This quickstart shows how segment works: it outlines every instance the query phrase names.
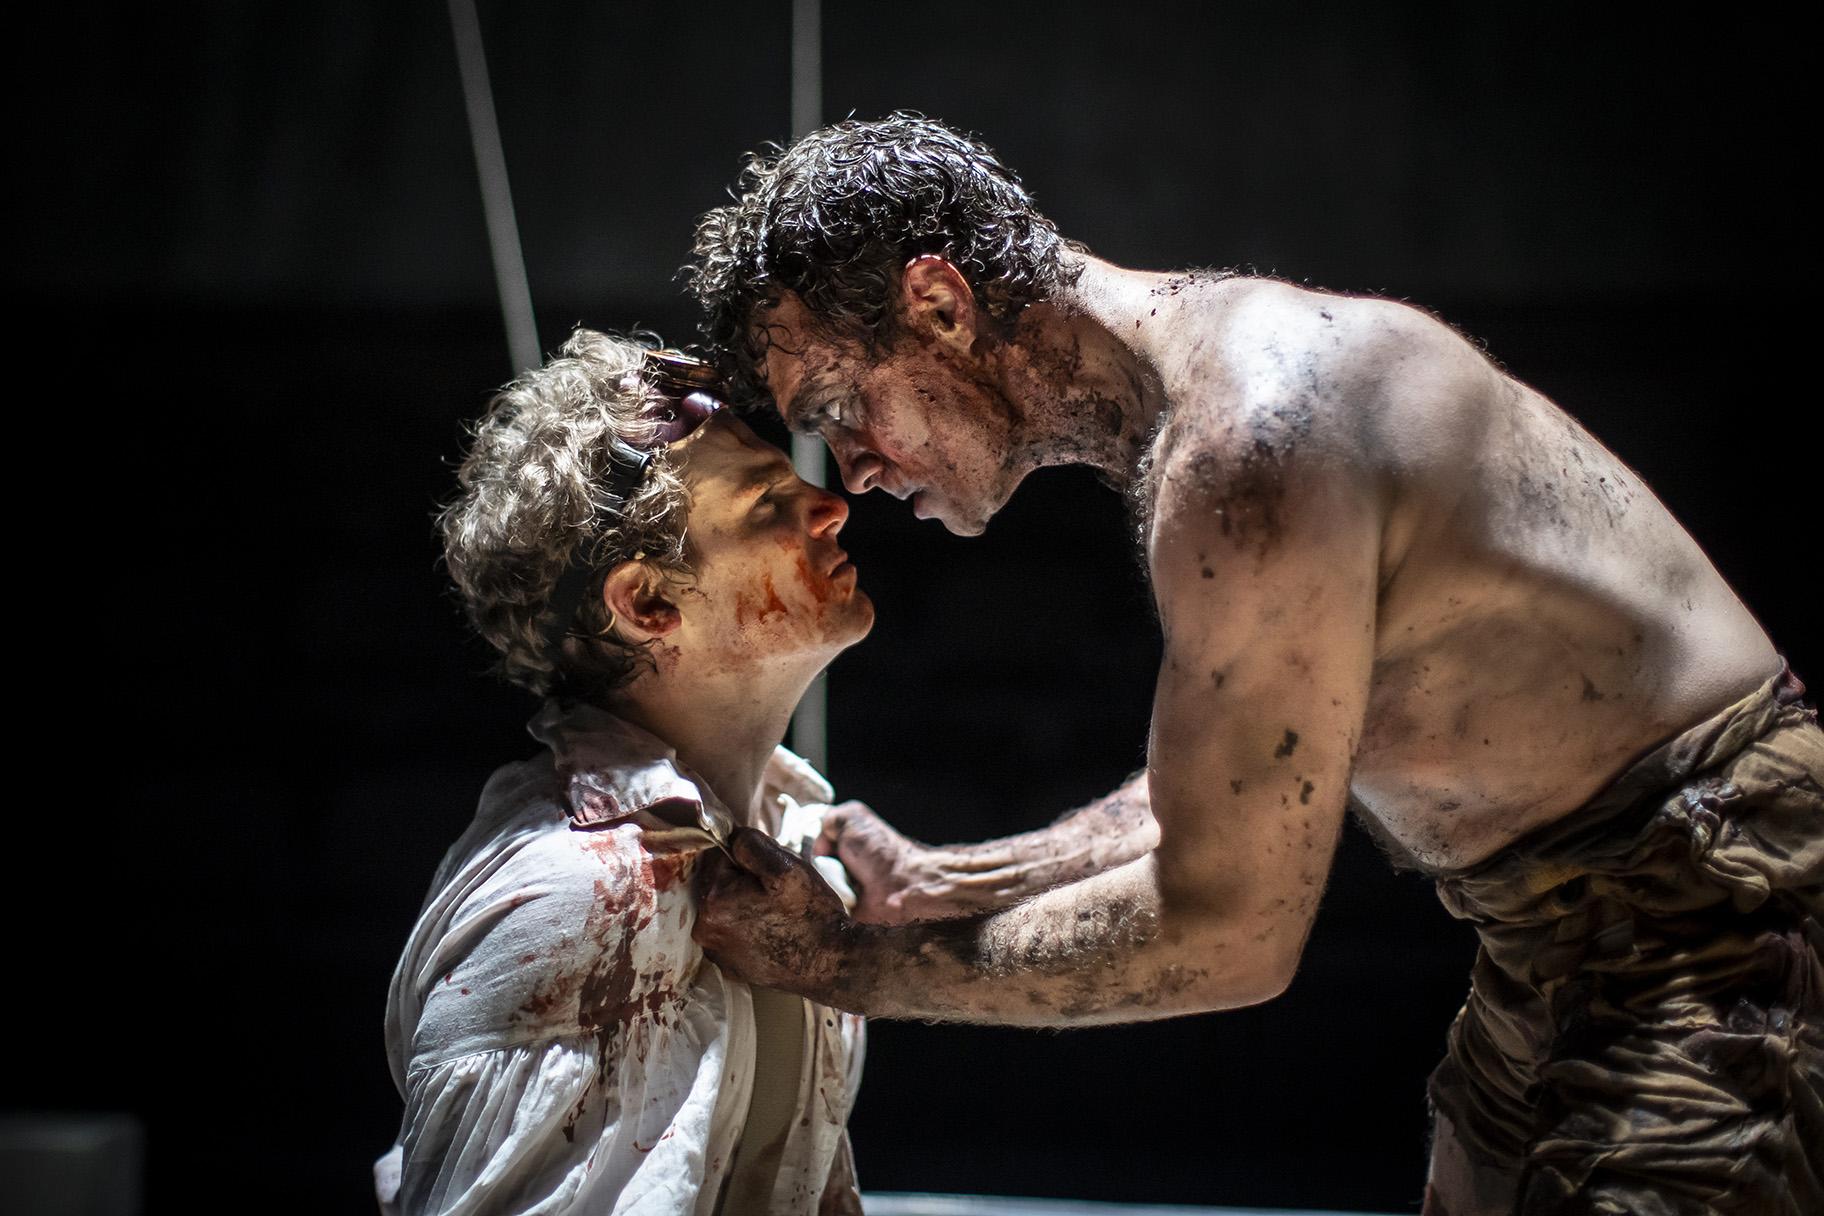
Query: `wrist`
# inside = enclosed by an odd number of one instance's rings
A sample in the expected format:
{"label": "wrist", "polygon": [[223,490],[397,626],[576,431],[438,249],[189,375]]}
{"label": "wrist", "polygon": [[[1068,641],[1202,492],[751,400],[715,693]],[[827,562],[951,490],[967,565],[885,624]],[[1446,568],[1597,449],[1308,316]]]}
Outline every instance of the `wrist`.
{"label": "wrist", "polygon": [[944,887],[962,863],[952,848],[941,846],[919,846],[906,852],[896,867],[896,876],[902,889],[925,890]]}
{"label": "wrist", "polygon": [[819,1001],[831,1007],[854,1013],[869,1014],[878,1004],[882,942],[875,940],[882,935],[882,927],[845,918],[828,944]]}

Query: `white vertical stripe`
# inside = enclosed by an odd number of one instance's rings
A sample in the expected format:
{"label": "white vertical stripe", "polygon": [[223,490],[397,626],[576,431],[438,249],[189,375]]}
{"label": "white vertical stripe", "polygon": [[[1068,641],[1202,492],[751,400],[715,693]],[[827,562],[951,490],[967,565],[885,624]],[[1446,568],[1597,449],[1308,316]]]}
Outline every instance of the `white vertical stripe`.
{"label": "white vertical stripe", "polygon": [[[821,31],[820,0],[793,0],[792,9],[790,125],[794,140],[822,126]],[[820,771],[827,771],[827,676],[821,674],[811,685],[795,711],[792,723],[792,747]],[[814,485],[827,484],[827,456],[822,442],[814,436],[793,436],[792,459],[799,476]]]}
{"label": "white vertical stripe", "polygon": [[474,0],[448,0],[474,155],[477,166],[495,275],[514,375],[537,366],[541,362],[530,290],[519,239],[502,146],[489,81],[482,36]]}

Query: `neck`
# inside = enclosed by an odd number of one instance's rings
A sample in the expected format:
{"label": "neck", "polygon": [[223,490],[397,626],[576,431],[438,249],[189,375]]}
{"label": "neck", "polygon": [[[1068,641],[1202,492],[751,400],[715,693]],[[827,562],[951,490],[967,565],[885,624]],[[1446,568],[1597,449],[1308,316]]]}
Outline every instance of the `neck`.
{"label": "neck", "polygon": [[1167,405],[1151,343],[1183,306],[1173,285],[1186,277],[1130,271],[1086,255],[1068,255],[1079,269],[1077,281],[1054,299],[1026,308],[1001,354],[1003,387],[1023,423],[1016,460],[1028,470],[1055,464],[1090,464],[1116,483],[1125,485]]}
{"label": "neck", "polygon": [[774,749],[783,739],[793,711],[822,664],[785,670],[744,670],[695,673],[681,656],[674,666],[661,665],[664,673],[644,672],[610,705],[614,712],[673,746],[681,762],[704,781],[740,824],[759,825],[761,780]]}

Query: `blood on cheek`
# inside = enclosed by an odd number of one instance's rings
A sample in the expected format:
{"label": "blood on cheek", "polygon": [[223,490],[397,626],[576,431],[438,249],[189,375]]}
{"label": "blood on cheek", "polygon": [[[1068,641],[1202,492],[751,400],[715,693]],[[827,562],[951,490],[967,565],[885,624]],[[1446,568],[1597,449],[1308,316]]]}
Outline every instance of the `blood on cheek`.
{"label": "blood on cheek", "polygon": [[769,618],[788,615],[789,609],[779,596],[771,575],[763,574],[759,588],[751,591],[736,592],[734,603],[736,624],[745,627],[764,622]]}
{"label": "blood on cheek", "polygon": [[812,600],[818,607],[820,613],[828,607],[833,595],[833,589],[828,579],[814,572],[805,554],[799,552],[794,559],[798,579]]}

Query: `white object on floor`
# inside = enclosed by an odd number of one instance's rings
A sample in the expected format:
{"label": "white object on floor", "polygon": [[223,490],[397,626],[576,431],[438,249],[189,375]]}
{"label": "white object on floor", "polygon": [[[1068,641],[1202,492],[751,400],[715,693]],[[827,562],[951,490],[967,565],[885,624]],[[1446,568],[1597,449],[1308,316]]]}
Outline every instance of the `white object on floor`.
{"label": "white object on floor", "polygon": [[891,1193],[864,1194],[863,1199],[866,1216],[1365,1216],[1369,1214],[1308,1210],[1166,1205],[1138,1205],[998,1196]]}

